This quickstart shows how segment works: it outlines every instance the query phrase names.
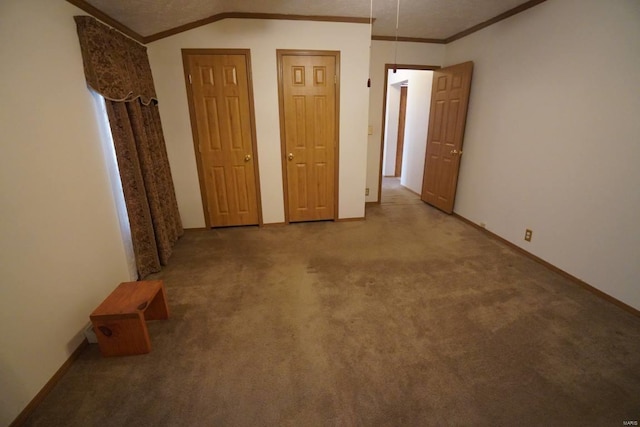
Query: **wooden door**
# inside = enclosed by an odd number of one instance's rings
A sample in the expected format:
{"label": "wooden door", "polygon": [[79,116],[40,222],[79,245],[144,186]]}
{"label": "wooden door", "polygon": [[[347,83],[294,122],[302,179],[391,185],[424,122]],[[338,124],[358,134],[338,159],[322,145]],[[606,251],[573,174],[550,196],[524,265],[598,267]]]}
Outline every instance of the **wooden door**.
{"label": "wooden door", "polygon": [[430,114],[428,130],[424,176],[421,196],[422,200],[448,213],[452,213],[454,204],[459,169],[461,157],[473,66],[471,61],[434,71]]}
{"label": "wooden door", "polygon": [[408,87],[406,86],[401,86],[400,101],[399,110],[398,129],[397,138],[396,159],[394,175],[396,177],[400,177],[402,172],[403,153],[404,143],[405,128],[406,116],[406,107]]}
{"label": "wooden door", "polygon": [[281,132],[284,159],[283,164],[285,200],[288,222],[336,219],[337,150],[338,80],[338,52],[310,52],[278,51]]}
{"label": "wooden door", "polygon": [[192,124],[201,190],[207,226],[214,227],[258,224],[260,216],[256,158],[252,92],[249,83],[249,50],[210,50],[206,52],[183,50]]}

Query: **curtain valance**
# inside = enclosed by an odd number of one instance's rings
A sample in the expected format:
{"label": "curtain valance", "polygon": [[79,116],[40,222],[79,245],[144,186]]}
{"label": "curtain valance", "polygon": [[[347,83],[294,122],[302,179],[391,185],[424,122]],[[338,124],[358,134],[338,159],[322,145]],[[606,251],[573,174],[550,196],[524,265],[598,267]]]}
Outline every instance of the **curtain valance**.
{"label": "curtain valance", "polygon": [[75,16],[83,60],[86,79],[89,86],[105,98],[114,101],[132,101],[139,98],[144,105],[148,105],[152,102],[157,102],[151,71],[146,52],[146,47],[130,39],[117,31],[88,16]]}

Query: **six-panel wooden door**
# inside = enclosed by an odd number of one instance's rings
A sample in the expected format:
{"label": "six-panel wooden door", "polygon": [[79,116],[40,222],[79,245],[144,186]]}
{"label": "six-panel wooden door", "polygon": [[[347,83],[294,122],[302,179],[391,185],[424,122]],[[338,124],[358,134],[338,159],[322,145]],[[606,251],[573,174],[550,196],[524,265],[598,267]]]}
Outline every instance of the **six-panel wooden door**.
{"label": "six-panel wooden door", "polygon": [[431,106],[428,130],[424,176],[421,196],[422,200],[448,213],[452,213],[454,205],[467,112],[473,67],[473,62],[467,62],[434,71],[433,80]]}
{"label": "six-panel wooden door", "polygon": [[280,109],[285,199],[287,218],[289,222],[321,220],[336,219],[336,188],[338,69],[339,55],[335,52],[308,52],[278,51]]}
{"label": "six-panel wooden door", "polygon": [[201,190],[207,226],[215,227],[259,224],[259,214],[257,169],[252,97],[249,76],[249,52],[242,50],[221,51],[217,53],[201,53],[185,50],[183,52],[189,97]]}

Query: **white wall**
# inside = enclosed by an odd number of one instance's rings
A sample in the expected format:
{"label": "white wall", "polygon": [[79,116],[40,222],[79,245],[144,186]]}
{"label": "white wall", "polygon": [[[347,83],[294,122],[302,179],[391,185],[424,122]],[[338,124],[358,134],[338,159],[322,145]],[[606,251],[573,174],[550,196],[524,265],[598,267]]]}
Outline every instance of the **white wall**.
{"label": "white wall", "polygon": [[[640,190],[640,85],[638,81],[640,66],[640,2],[633,0],[606,2],[599,0],[551,0],[447,46],[446,64],[473,60],[475,65],[455,212],[477,223],[484,222],[489,230],[635,308],[640,310]],[[534,230],[531,244],[523,241],[525,227]]]}
{"label": "white wall", "polygon": [[[370,189],[370,193],[366,198],[367,203],[378,201],[378,191],[381,156],[383,114],[384,79],[385,64],[394,64],[394,42],[382,41],[372,41],[370,68],[371,86],[369,94],[369,123],[372,127],[372,134],[368,137],[366,180],[366,187]],[[439,44],[413,43],[409,42],[399,42],[397,52],[397,64],[440,66],[444,62],[445,45]]]}
{"label": "white wall", "polygon": [[148,51],[160,104],[160,112],[180,210],[185,228],[205,226],[191,131],[181,55],[181,48],[251,48],[258,154],[263,216],[264,223],[284,222],[284,211],[278,102],[276,49],[341,50],[340,86],[339,218],[363,217],[366,168],[368,91],[366,86],[369,60],[369,30],[367,25],[342,23],[263,20],[227,19],[151,43]]}
{"label": "white wall", "polygon": [[433,75],[433,71],[417,70],[409,70],[409,88],[407,94],[407,107],[403,156],[403,163],[401,179],[401,184],[416,193],[421,193],[425,161],[426,145],[431,99],[431,90]]}
{"label": "white wall", "polygon": [[9,425],[83,340],[82,332],[90,313],[120,281],[128,279],[127,265],[98,130],[93,101],[85,83],[81,56],[73,15],[83,13],[66,2],[45,0],[3,0],[0,4],[0,77],[0,237],[0,271],[2,280],[0,294],[0,425]]}

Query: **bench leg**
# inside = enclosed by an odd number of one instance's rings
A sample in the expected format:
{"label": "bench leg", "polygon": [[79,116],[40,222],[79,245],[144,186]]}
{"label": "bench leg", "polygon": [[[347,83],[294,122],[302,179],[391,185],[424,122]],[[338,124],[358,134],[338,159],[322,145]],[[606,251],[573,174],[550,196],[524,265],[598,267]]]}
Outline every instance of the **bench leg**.
{"label": "bench leg", "polygon": [[153,299],[148,306],[144,311],[144,316],[146,320],[164,320],[169,318],[169,312],[164,284],[163,283]]}
{"label": "bench leg", "polygon": [[125,315],[120,318],[113,316],[99,316],[91,318],[97,337],[100,350],[103,356],[120,356],[150,353],[151,349],[151,345],[146,323],[143,315],[141,312],[136,315]]}

